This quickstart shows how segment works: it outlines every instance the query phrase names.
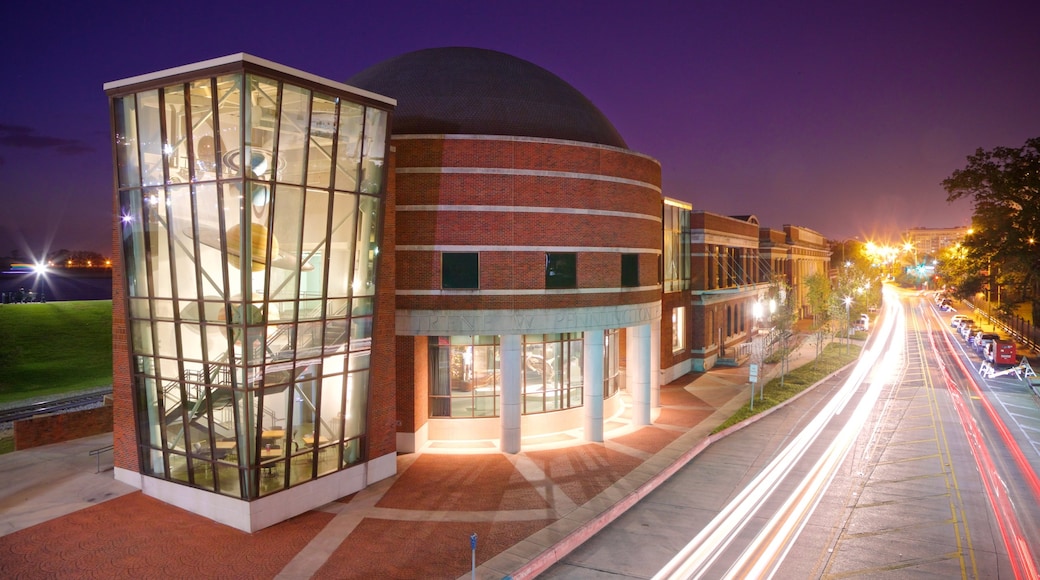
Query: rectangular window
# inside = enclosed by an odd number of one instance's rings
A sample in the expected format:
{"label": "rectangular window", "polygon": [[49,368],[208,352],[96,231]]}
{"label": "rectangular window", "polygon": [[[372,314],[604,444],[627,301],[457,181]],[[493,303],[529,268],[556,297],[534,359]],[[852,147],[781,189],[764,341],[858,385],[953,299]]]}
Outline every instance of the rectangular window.
{"label": "rectangular window", "polygon": [[474,252],[442,253],[442,289],[479,289],[479,254]]}
{"label": "rectangular window", "polygon": [[679,307],[672,310],[672,350],[674,354],[685,350],[686,346],[686,328],[685,307]]}
{"label": "rectangular window", "polygon": [[621,287],[635,287],[639,286],[639,267],[638,254],[621,254]]}
{"label": "rectangular window", "polygon": [[545,284],[546,289],[576,288],[576,253],[546,253]]}

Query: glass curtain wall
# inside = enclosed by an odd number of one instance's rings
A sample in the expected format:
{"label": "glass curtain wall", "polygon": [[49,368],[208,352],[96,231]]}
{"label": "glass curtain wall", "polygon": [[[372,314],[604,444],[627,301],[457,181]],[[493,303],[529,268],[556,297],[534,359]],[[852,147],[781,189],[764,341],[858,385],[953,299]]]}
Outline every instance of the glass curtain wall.
{"label": "glass curtain wall", "polygon": [[665,203],[663,213],[663,261],[664,265],[663,282],[665,292],[671,292],[689,289],[691,276],[690,255],[690,210]]}
{"label": "glass curtain wall", "polygon": [[121,227],[140,447],[144,473],[242,499],[252,499],[332,473],[364,460],[372,323],[382,205],[388,112],[350,101],[337,94],[243,71],[117,96],[112,99]]}
{"label": "glass curtain wall", "polygon": [[[430,413],[432,417],[466,418],[499,416],[501,407],[501,363],[498,336],[430,337]],[[523,391],[523,414],[543,413],[582,406],[583,372],[583,342],[580,334],[524,335],[523,340],[523,359],[521,367],[521,383]],[[619,385],[618,329],[606,331],[604,359],[604,397],[610,397],[617,393]]]}

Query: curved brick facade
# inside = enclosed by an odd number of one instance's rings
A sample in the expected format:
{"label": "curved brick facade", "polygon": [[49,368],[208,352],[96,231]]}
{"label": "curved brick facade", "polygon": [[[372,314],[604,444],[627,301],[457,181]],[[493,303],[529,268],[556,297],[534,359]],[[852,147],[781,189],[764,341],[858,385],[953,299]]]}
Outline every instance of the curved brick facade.
{"label": "curved brick facade", "polygon": [[[484,136],[395,136],[393,142],[397,150],[397,309],[402,310],[554,309],[643,304],[659,301],[658,265],[661,248],[661,221],[660,165],[653,159],[627,150],[568,141]],[[441,290],[441,252],[480,252],[480,290]],[[575,252],[578,265],[575,289],[545,290],[545,254],[549,252]],[[621,254],[638,254],[638,285],[622,289],[621,285]]]}

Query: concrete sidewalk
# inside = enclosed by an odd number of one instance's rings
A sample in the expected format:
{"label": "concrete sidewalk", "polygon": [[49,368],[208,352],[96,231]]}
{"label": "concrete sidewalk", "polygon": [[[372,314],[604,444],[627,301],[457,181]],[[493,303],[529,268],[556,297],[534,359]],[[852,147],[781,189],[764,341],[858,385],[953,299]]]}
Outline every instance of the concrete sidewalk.
{"label": "concrete sidewalk", "polygon": [[[560,435],[550,443],[526,439],[521,454],[501,454],[492,445],[446,450],[429,449],[398,457],[398,474],[363,491],[254,534],[243,533],[155,500],[113,479],[110,453],[103,454],[100,474],[89,451],[112,443],[110,434],[0,456],[0,576],[7,578],[42,578],[95,575],[113,578],[212,576],[263,578],[469,578],[471,533],[478,534],[477,557],[479,578],[528,577],[550,564],[659,485],[707,445],[710,432],[744,404],[750,395],[747,365],[688,375],[661,388],[661,407],[654,410],[654,425],[634,427],[627,412],[608,421],[604,444],[583,442],[580,431]],[[811,361],[816,351],[812,342],[803,340],[791,356],[790,369]],[[765,382],[777,373],[779,365],[767,365],[760,374]]]}

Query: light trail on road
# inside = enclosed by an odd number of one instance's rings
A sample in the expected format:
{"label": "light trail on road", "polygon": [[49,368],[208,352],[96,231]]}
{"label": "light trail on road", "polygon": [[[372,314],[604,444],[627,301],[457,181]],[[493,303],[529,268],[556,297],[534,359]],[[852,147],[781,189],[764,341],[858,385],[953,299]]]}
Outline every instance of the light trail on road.
{"label": "light trail on road", "polygon": [[[1001,477],[982,432],[943,359],[933,334],[928,332],[931,345],[961,425],[967,438],[999,530],[1016,578],[1040,580],[1040,571],[1007,491],[1007,486]],[[1036,478],[1013,438],[972,379],[955,353],[954,358],[986,409],[1009,449],[1013,447],[1012,454],[1022,471],[1032,477],[1030,485],[1035,494],[1038,487],[1035,482]],[[953,353],[953,347],[945,333],[943,334],[948,352]]]}
{"label": "light trail on road", "polygon": [[[841,413],[872,370],[883,370],[869,385],[865,394],[838,435],[783,505],[729,569],[726,578],[768,577],[772,575],[795,540],[872,411],[893,364],[898,364],[905,332],[905,314],[901,307],[887,307],[890,313],[879,328],[874,344],[889,344],[884,360],[879,364],[881,349],[865,349],[852,373],[838,392],[815,418],[778,454],[776,458],[655,576],[655,580],[682,580],[704,577],[722,553],[749,524],[754,516],[831,420]],[[899,304],[894,300],[886,304]]]}

